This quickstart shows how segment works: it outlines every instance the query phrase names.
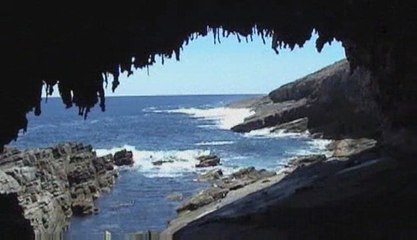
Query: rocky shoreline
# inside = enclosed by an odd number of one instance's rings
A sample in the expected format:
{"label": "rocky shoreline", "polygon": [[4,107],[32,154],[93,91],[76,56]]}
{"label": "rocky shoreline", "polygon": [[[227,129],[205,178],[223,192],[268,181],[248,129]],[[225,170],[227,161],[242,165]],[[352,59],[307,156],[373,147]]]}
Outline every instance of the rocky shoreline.
{"label": "rocky shoreline", "polygon": [[6,148],[5,152],[0,155],[0,206],[2,233],[4,238],[20,236],[20,239],[43,239],[47,237],[55,239],[62,239],[64,229],[68,226],[70,218],[74,215],[85,215],[99,213],[95,201],[102,192],[110,191],[115,183],[118,173],[116,166],[133,164],[132,153],[126,150],[118,152],[114,155],[109,155],[98,157],[91,146],[78,143],[65,143],[48,148],[25,150],[20,150],[12,148]]}
{"label": "rocky shoreline", "polygon": [[411,180],[417,173],[412,167],[403,162],[381,155],[381,148],[374,139],[361,139],[349,139],[334,141],[328,146],[332,153],[330,157],[323,155],[300,156],[289,161],[288,165],[275,175],[265,178],[269,181],[259,181],[241,188],[196,209],[188,209],[170,222],[168,227],[162,234],[162,239],[212,239],[216,235],[220,239],[362,239],[411,239],[417,235],[417,223],[412,220],[415,216],[410,210],[417,199],[416,184]]}

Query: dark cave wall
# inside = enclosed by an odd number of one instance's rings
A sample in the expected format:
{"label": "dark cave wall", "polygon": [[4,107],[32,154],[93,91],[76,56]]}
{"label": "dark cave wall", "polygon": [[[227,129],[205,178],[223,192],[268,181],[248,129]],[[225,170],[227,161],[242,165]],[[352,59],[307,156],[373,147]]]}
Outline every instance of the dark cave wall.
{"label": "dark cave wall", "polygon": [[[382,126],[383,126],[382,137],[385,149],[390,155],[399,155],[405,158],[413,158],[417,152],[417,85],[415,68],[417,63],[416,51],[406,46],[402,45],[404,41],[396,41],[396,43],[379,42],[372,46],[358,46],[351,43],[344,43],[347,57],[354,63],[369,68],[375,80],[372,87],[375,94],[376,101],[379,105],[383,118]],[[372,51],[374,55],[367,53]]]}
{"label": "dark cave wall", "polygon": [[302,46],[311,36],[313,29],[318,32],[317,49],[321,50],[324,44],[334,39],[342,41],[352,68],[363,66],[372,72],[376,80],[374,84],[380,106],[384,115],[385,141],[393,152],[412,153],[416,134],[416,122],[414,114],[417,104],[415,94],[416,86],[414,72],[416,49],[416,17],[417,3],[409,1],[392,1],[388,4],[374,0],[313,1],[303,0],[292,1],[252,0],[237,1],[233,0],[202,0],[196,1],[172,0],[144,1],[135,1],[135,6],[117,4],[96,6],[92,8],[64,4],[59,6],[35,4],[5,9],[1,23],[4,34],[2,38],[2,56],[5,61],[1,66],[3,75],[0,93],[0,108],[4,116],[0,120],[0,145],[6,144],[17,137],[18,130],[27,127],[26,112],[33,110],[39,115],[41,111],[39,104],[42,83],[46,83],[49,89],[57,83],[65,107],[77,106],[85,117],[90,109],[97,104],[104,110],[105,104],[103,84],[107,83],[106,74],[113,74],[112,89],[117,88],[120,71],[132,72],[132,68],[143,68],[154,63],[156,54],[168,58],[175,56],[179,60],[181,46],[196,37],[208,35],[208,27],[213,29],[213,37],[219,41],[221,36],[237,33],[238,42],[255,34],[272,37],[271,47],[277,51],[282,47]]}
{"label": "dark cave wall", "polygon": [[23,210],[19,204],[18,197],[16,193],[0,193],[0,224],[1,228],[0,239],[35,239],[32,227],[29,220],[25,219],[23,215]]}

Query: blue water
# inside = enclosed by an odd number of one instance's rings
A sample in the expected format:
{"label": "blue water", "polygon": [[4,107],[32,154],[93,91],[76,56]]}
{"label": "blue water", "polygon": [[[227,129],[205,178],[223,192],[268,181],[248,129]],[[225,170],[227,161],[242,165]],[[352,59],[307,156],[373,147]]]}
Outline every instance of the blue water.
{"label": "blue water", "polygon": [[[115,151],[122,148],[127,148],[133,151],[136,163],[132,168],[120,168],[121,174],[112,192],[103,195],[98,201],[100,214],[79,218],[73,218],[70,228],[66,233],[66,239],[102,239],[104,230],[112,232],[112,239],[123,239],[124,234],[144,230],[163,230],[169,220],[176,216],[175,209],[180,203],[167,200],[166,196],[173,192],[180,192],[186,197],[205,187],[205,183],[196,182],[197,174],[205,170],[194,169],[195,157],[203,154],[212,153],[217,154],[222,160],[222,168],[227,173],[243,167],[251,166],[277,170],[289,157],[299,154],[322,151],[319,143],[303,135],[270,135],[261,130],[248,134],[234,133],[228,129],[235,118],[239,119],[243,113],[239,111],[222,108],[227,103],[254,96],[242,95],[221,95],[217,96],[175,96],[153,97],[110,97],[106,99],[107,111],[103,113],[94,108],[86,120],[79,116],[75,108],[65,109],[59,99],[53,98],[43,105],[43,113],[39,118],[29,114],[29,124],[28,131],[20,136],[12,145],[22,148],[49,146],[59,142],[74,141],[92,144],[99,155]],[[159,167],[154,167],[150,161],[171,159],[175,162]]]}

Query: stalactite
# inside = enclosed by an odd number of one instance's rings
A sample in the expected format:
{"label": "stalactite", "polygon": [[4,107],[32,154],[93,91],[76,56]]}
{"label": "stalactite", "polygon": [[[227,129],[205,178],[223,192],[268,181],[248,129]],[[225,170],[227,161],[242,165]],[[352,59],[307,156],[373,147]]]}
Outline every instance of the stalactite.
{"label": "stalactite", "polygon": [[174,50],[175,54],[175,57],[177,61],[180,61],[180,49],[178,48]]}
{"label": "stalactite", "polygon": [[272,49],[276,52],[274,53],[279,54],[278,47],[279,47],[278,36],[275,32],[273,35],[272,42]]}

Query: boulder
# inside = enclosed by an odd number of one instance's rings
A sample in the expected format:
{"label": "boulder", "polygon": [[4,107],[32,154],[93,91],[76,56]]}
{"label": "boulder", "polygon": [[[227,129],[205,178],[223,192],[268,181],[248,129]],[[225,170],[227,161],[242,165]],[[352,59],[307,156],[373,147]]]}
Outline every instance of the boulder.
{"label": "boulder", "polygon": [[196,165],[197,168],[201,168],[208,167],[218,166],[220,163],[220,158],[218,156],[214,155],[205,155],[197,158],[200,162],[197,164]]}
{"label": "boulder", "polygon": [[122,149],[124,150],[119,151],[114,154],[114,164],[117,166],[123,166],[125,165],[130,166],[134,164],[133,155],[132,151],[127,151],[126,149]]}

